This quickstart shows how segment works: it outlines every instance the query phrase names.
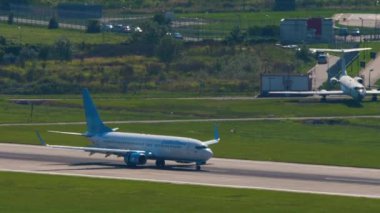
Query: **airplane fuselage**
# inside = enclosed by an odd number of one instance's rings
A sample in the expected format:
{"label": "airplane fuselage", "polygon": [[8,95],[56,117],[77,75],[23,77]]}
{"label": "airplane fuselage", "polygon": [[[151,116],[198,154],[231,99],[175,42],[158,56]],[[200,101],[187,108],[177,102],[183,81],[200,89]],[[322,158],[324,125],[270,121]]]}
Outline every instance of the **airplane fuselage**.
{"label": "airplane fuselage", "polygon": [[351,96],[354,100],[360,101],[364,98],[366,94],[366,90],[364,86],[356,80],[353,78],[347,75],[345,75],[340,77],[339,81],[341,89],[345,95]]}
{"label": "airplane fuselage", "polygon": [[131,133],[113,132],[109,132],[103,134],[90,137],[90,141],[97,147],[112,149],[140,150],[145,152],[145,156],[149,159],[155,159],[170,160],[186,162],[191,162],[204,163],[211,158],[214,153],[200,141],[195,139],[182,137],[167,136],[144,134]]}

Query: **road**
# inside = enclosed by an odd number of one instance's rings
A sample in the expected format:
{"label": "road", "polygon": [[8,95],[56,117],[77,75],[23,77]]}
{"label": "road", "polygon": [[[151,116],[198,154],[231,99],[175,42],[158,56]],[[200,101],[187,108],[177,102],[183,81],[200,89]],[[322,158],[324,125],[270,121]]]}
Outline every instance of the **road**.
{"label": "road", "polygon": [[136,180],[182,184],[205,185],[212,186],[238,188],[261,189],[295,192],[350,196],[374,198],[380,198],[380,170],[373,169],[327,166],[255,161],[237,160],[214,158],[210,160],[208,164],[202,167],[202,171],[195,171],[194,166],[167,162],[168,166],[165,170],[156,169],[152,161],[145,166],[133,169],[125,167],[122,159],[114,157],[105,158],[101,155],[94,155],[90,157],[86,153],[79,151],[58,150],[40,146],[7,144],[0,144],[0,171],[12,171],[73,176],[81,176],[112,179]]}
{"label": "road", "polygon": [[328,74],[327,72],[329,68],[335,64],[336,64],[339,59],[340,58],[332,55],[329,55],[328,59],[328,63],[324,64],[317,64],[312,68],[308,71],[308,74],[312,76],[312,90],[318,90],[328,79]]}

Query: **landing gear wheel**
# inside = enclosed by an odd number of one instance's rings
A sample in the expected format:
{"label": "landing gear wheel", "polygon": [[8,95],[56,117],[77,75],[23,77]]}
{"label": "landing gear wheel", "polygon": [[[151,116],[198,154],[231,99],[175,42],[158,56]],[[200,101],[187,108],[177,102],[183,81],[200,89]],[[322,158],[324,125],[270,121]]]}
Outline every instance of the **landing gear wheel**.
{"label": "landing gear wheel", "polygon": [[166,167],[165,166],[165,160],[156,160],[156,166],[160,168]]}
{"label": "landing gear wheel", "polygon": [[322,96],[321,100],[319,101],[324,102],[326,102],[327,98],[326,100],[326,96]]}
{"label": "landing gear wheel", "polygon": [[201,166],[200,165],[196,165],[196,170],[199,171],[201,170]]}
{"label": "landing gear wheel", "polygon": [[377,95],[373,95],[372,97],[372,101],[377,101],[378,97],[377,99]]}

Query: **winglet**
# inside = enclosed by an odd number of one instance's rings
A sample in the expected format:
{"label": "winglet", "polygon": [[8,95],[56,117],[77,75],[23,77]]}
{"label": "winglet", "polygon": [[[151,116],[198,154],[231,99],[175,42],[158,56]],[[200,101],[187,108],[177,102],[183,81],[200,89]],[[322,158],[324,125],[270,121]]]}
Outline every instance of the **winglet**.
{"label": "winglet", "polygon": [[214,131],[214,139],[216,140],[220,140],[219,132],[217,127],[215,124]]}
{"label": "winglet", "polygon": [[43,139],[38,131],[35,131],[36,134],[40,142],[43,146],[46,146],[46,143]]}
{"label": "winglet", "polygon": [[214,131],[214,139],[208,141],[204,141],[203,144],[207,146],[214,144],[217,144],[220,140],[219,132],[217,126],[215,126]]}

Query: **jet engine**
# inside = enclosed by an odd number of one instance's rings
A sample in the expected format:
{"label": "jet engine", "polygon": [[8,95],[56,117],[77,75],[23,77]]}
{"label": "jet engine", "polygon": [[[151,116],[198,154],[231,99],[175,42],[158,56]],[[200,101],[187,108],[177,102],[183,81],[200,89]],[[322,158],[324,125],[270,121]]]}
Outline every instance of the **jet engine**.
{"label": "jet engine", "polygon": [[337,78],[333,77],[330,79],[330,83],[334,85],[340,82],[339,81]]}
{"label": "jet engine", "polygon": [[362,78],[360,77],[355,77],[354,80],[361,84],[365,83],[364,82]]}
{"label": "jet engine", "polygon": [[141,153],[133,152],[124,156],[124,162],[129,166],[143,165],[147,162],[147,158],[146,158],[145,154]]}

